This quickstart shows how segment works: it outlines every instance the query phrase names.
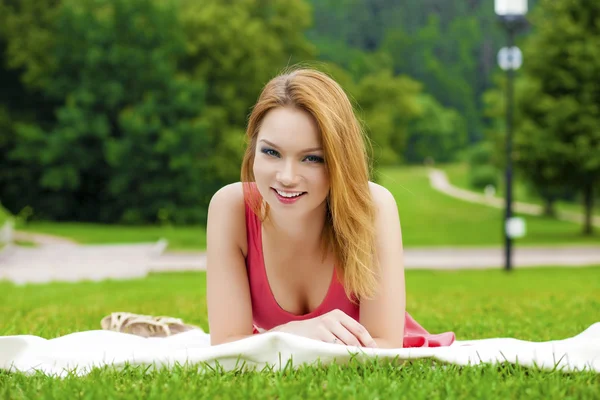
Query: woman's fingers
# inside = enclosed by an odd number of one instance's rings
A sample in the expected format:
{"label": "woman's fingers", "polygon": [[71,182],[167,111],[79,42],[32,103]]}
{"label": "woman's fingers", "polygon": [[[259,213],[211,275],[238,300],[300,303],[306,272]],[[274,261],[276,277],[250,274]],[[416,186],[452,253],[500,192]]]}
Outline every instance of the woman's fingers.
{"label": "woman's fingers", "polygon": [[340,321],[341,324],[346,330],[366,347],[377,347],[376,343],[369,333],[366,328],[349,316],[345,316],[348,318],[342,318]]}
{"label": "woman's fingers", "polygon": [[341,341],[346,345],[359,346],[363,345],[367,347],[377,347],[375,342],[367,330],[358,322],[340,310],[335,310],[325,315],[322,321],[327,329]]}
{"label": "woman's fingers", "polygon": [[[350,332],[346,327],[339,322],[331,324],[330,331],[335,337],[332,341],[334,343],[360,347],[361,343],[360,342],[355,335]],[[336,342],[335,338],[339,339]]]}

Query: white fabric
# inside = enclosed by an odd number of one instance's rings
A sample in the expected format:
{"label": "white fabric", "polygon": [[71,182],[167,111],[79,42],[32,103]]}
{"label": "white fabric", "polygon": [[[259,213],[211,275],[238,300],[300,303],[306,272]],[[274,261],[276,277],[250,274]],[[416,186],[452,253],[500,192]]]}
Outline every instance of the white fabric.
{"label": "white fabric", "polygon": [[179,364],[204,362],[212,366],[218,365],[225,370],[235,369],[243,365],[260,369],[269,366],[276,369],[283,368],[291,361],[293,368],[304,363],[312,364],[318,362],[325,366],[333,361],[340,363],[348,362],[357,352],[360,359],[372,357],[406,360],[428,358],[460,365],[500,362],[518,363],[525,366],[547,369],[557,368],[567,372],[587,369],[600,372],[600,321],[578,335],[568,339],[543,342],[532,342],[509,338],[499,338],[463,341],[456,341],[452,346],[436,348],[378,349],[357,348],[325,343],[285,333],[265,333],[234,342],[211,347],[209,334],[197,329],[165,338],[144,338],[127,334],[99,330],[79,332],[48,340],[37,336],[25,335],[0,337],[0,369],[32,373],[38,370],[53,376],[64,376],[70,371],[79,375],[87,374],[91,368],[112,365],[120,367],[126,364],[134,365],[169,366]]}

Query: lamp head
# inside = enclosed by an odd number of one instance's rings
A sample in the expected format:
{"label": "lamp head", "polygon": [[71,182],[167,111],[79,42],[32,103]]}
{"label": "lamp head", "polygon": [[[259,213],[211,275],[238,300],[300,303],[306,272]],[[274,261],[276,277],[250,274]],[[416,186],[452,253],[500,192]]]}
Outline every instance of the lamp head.
{"label": "lamp head", "polygon": [[495,11],[498,16],[523,16],[527,14],[528,8],[528,0],[495,0]]}

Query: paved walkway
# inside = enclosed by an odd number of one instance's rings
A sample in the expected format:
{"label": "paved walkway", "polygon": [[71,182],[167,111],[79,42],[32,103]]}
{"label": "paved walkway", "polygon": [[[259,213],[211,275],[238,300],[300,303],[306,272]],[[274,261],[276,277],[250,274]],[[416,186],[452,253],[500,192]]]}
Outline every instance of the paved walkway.
{"label": "paved walkway", "polygon": [[[38,243],[37,248],[9,246],[0,251],[0,280],[5,279],[19,284],[36,282],[117,279],[144,277],[150,272],[170,271],[205,270],[207,256],[202,252],[164,252],[167,243],[163,241],[154,243],[102,245],[79,245],[70,240],[49,235],[15,232],[15,239]],[[437,269],[441,270],[502,268],[504,264],[504,249],[500,246],[479,248],[404,248],[404,263],[406,269]],[[600,243],[598,246],[538,247],[515,247],[513,255],[514,268],[523,268],[545,266],[566,266],[577,267],[593,265],[600,265]],[[468,201],[502,207],[503,201],[454,187],[448,181],[443,171],[431,170],[430,179],[433,187],[449,195]],[[518,203],[514,206],[518,212],[536,214],[541,213],[541,206]],[[581,222],[581,216],[573,213],[563,213],[562,219],[574,218]],[[600,218],[595,217],[594,224],[600,224]]]}
{"label": "paved walkway", "polygon": [[[449,181],[444,171],[437,169],[431,169],[429,175],[430,183],[433,188],[450,196],[469,202],[487,205],[492,207],[505,209],[505,199],[492,196],[488,196],[453,186]],[[543,207],[539,205],[520,202],[513,202],[513,210],[519,213],[531,215],[543,215]],[[571,222],[582,223],[584,219],[583,215],[579,213],[567,211],[557,211],[557,219]],[[592,216],[592,224],[597,227],[600,227],[600,216]]]}

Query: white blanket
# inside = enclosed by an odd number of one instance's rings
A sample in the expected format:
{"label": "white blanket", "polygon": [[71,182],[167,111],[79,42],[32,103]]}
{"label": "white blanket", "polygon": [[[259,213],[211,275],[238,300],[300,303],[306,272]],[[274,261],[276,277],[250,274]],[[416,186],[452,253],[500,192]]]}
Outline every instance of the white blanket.
{"label": "white blanket", "polygon": [[80,375],[88,373],[92,367],[135,365],[147,365],[158,367],[189,363],[205,363],[213,367],[218,365],[225,370],[232,370],[242,366],[259,369],[266,367],[278,369],[289,367],[290,361],[292,367],[319,362],[324,366],[332,362],[345,363],[354,357],[407,360],[428,358],[459,365],[472,365],[484,363],[506,362],[544,369],[559,369],[570,372],[585,369],[600,372],[600,321],[576,336],[567,339],[544,342],[532,342],[509,338],[499,338],[463,341],[457,341],[448,347],[433,348],[381,349],[366,349],[325,343],[285,333],[267,333],[253,336],[240,341],[217,346],[210,346],[210,335],[197,329],[166,338],[144,338],[127,334],[99,330],[79,332],[48,340],[37,336],[25,335],[0,337],[0,369],[33,373],[37,370],[53,376],[64,376],[70,372]]}

